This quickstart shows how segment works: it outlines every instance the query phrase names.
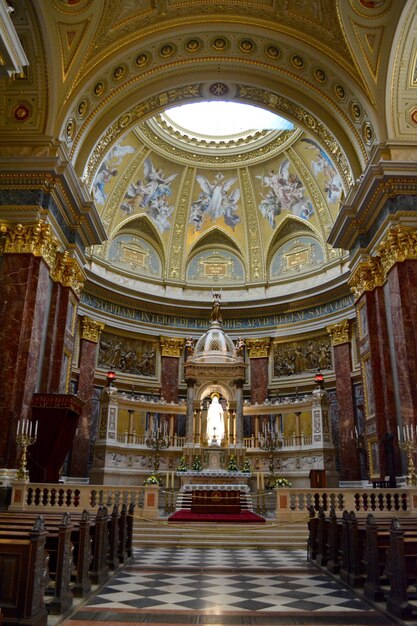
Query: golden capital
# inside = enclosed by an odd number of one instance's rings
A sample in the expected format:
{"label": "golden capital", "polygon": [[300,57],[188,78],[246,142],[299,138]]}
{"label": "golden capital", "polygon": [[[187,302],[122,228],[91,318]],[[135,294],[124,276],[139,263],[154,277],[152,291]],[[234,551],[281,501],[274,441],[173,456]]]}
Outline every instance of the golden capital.
{"label": "golden capital", "polygon": [[68,251],[57,253],[55,266],[52,275],[53,280],[62,284],[63,286],[71,288],[77,296],[79,296],[83,288],[86,278],[85,274],[79,265],[76,259],[70,257]]}
{"label": "golden capital", "polygon": [[4,235],[3,248],[3,253],[30,253],[35,256],[42,257],[51,268],[53,267],[58,249],[58,241],[53,237],[51,226],[43,221],[39,221],[34,224],[8,224],[2,223],[0,226],[0,234]]}
{"label": "golden capital", "polygon": [[161,356],[180,357],[181,353],[184,343],[184,339],[173,338],[167,337],[160,337]]}
{"label": "golden capital", "polygon": [[350,341],[350,321],[347,319],[339,323],[327,327],[327,330],[331,337],[332,342],[333,346],[339,345]]}
{"label": "golden capital", "polygon": [[352,274],[348,282],[356,300],[365,292],[374,290],[377,286],[382,286],[385,280],[385,276],[381,262],[379,258],[370,258],[369,261],[363,262],[359,264]]}
{"label": "golden capital", "polygon": [[417,260],[417,229],[408,229],[400,226],[392,228],[389,230],[384,239],[377,248],[376,254],[380,259],[385,275],[385,277],[394,264],[408,259]]}
{"label": "golden capital", "polygon": [[246,344],[248,348],[250,358],[255,358],[268,357],[269,350],[270,344],[270,338],[260,338],[256,339],[247,339]]}
{"label": "golden capital", "polygon": [[84,315],[81,320],[81,338],[95,343],[98,343],[101,333],[105,326],[105,324],[92,319]]}

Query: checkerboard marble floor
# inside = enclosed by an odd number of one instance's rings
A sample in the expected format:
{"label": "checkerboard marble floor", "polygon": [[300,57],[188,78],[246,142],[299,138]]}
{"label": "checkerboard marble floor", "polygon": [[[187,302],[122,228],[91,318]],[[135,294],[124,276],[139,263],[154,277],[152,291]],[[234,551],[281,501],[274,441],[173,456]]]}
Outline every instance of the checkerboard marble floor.
{"label": "checkerboard marble floor", "polygon": [[136,551],[133,562],[120,571],[65,622],[65,626],[84,626],[101,621],[113,625],[121,623],[171,624],[250,625],[300,624],[334,626],[338,624],[373,625],[385,625],[393,622],[333,579],[324,575],[306,561],[305,552],[296,550],[285,551],[225,549],[145,549]]}

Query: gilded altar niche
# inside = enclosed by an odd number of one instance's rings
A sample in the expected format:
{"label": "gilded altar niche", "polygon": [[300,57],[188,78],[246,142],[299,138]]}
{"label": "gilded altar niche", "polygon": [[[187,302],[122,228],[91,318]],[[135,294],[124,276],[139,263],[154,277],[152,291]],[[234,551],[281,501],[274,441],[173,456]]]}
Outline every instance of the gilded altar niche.
{"label": "gilded altar niche", "polygon": [[328,335],[324,335],[314,338],[310,338],[303,341],[297,341],[282,343],[275,343],[273,350],[273,378],[293,375],[320,369],[325,370],[332,369],[332,352],[330,339]]}
{"label": "gilded altar niche", "polygon": [[98,367],[103,369],[119,371],[130,374],[151,377],[155,377],[156,373],[156,363],[157,345],[155,342],[145,341],[103,332],[100,339],[98,359]]}

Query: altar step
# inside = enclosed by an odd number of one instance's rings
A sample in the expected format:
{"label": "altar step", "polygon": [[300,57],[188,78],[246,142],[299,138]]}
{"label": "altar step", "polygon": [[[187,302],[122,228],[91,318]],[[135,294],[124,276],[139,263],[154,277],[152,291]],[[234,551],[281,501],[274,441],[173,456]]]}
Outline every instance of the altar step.
{"label": "altar step", "polygon": [[[179,492],[177,498],[175,507],[176,511],[186,509],[190,510],[192,501],[192,492]],[[250,493],[240,492],[240,506],[242,510],[253,511],[253,505],[252,498]]]}
{"label": "altar step", "polygon": [[308,533],[307,520],[294,523],[286,523],[275,520],[267,520],[265,524],[259,524],[256,528],[243,525],[223,524],[219,523],[213,524],[200,523],[185,525],[168,523],[167,518],[160,518],[156,520],[143,520],[135,517],[133,531],[133,547],[138,548],[149,547],[214,548],[230,548],[287,549],[306,549]]}

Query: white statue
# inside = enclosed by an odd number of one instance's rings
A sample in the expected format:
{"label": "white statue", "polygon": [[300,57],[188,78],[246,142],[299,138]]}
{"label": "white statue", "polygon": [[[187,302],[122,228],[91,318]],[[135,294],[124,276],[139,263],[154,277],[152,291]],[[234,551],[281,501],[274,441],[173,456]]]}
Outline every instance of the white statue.
{"label": "white statue", "polygon": [[207,435],[209,443],[215,442],[219,445],[221,445],[221,442],[224,437],[224,415],[222,406],[219,402],[218,398],[215,394],[208,409],[207,418]]}

